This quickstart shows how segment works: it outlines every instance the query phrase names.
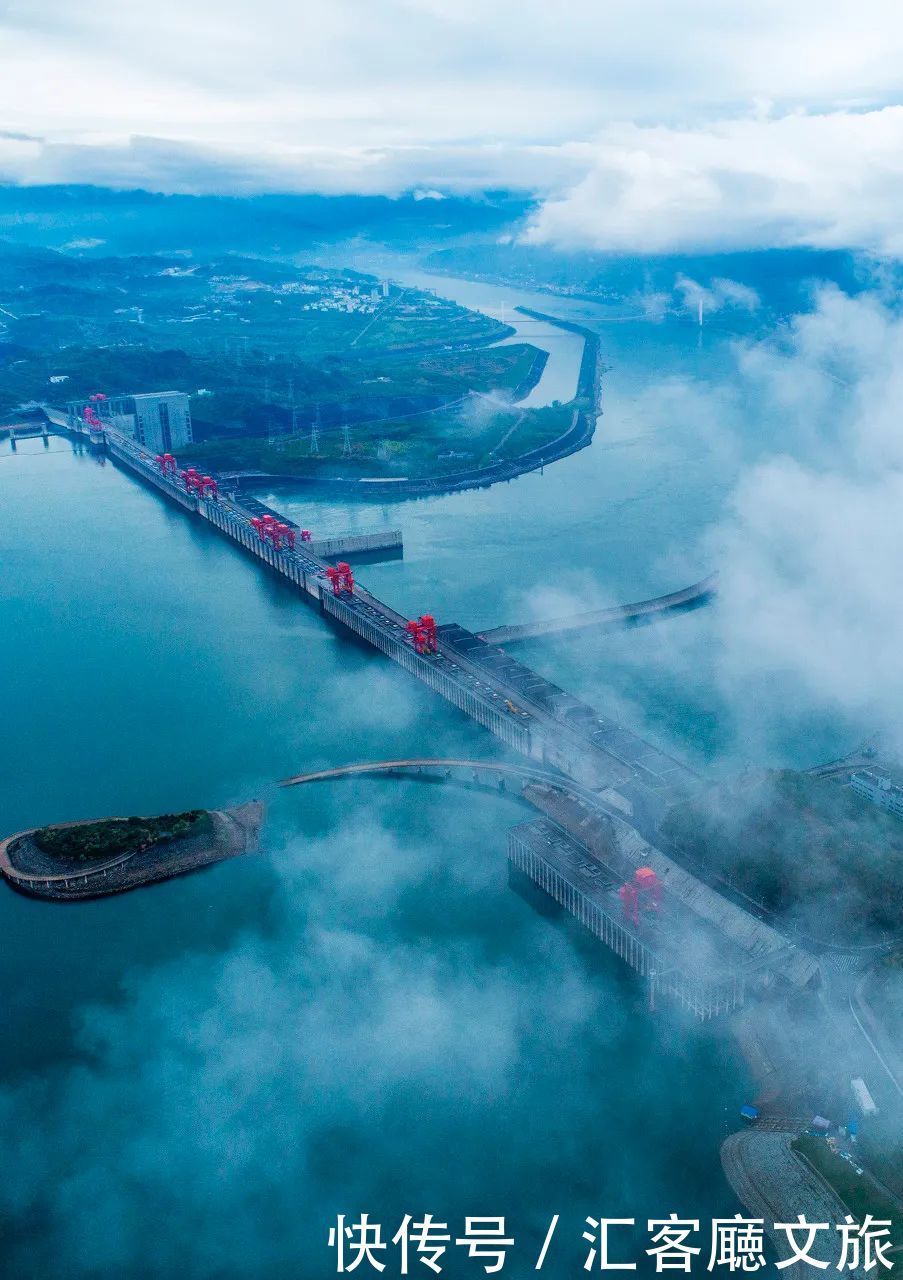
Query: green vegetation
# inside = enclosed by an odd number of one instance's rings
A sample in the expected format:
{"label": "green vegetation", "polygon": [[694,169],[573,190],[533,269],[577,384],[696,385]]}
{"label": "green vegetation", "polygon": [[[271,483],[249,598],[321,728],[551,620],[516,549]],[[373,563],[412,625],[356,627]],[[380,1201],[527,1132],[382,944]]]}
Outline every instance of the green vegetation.
{"label": "green vegetation", "polygon": [[[0,366],[3,370],[0,413],[31,400],[63,400],[101,390],[112,395],[147,389],[241,391],[247,403],[275,408],[354,394],[358,384],[391,371],[367,370],[370,358],[393,360],[406,352],[438,355],[407,378],[400,373],[396,395],[420,387],[437,395],[471,386],[466,357],[457,369],[443,355],[465,344],[476,349],[511,334],[511,329],[496,320],[423,292],[391,286],[356,272],[313,268],[235,257],[200,264],[180,257],[78,258],[0,246]],[[475,390],[509,385],[505,369],[497,380],[486,370],[477,369],[472,380]]]}
{"label": "green vegetation", "polygon": [[[527,343],[494,344],[513,333],[507,325],[427,292],[396,286],[359,273],[231,256],[207,263],[176,255],[121,258],[76,257],[0,246],[0,416],[31,403],[84,400],[99,389],[111,397],[141,390],[183,389],[191,395],[196,448],[182,455],[211,467],[313,475],[338,462],[340,475],[430,475],[482,465],[549,442],[566,427],[564,410],[523,412],[510,408],[540,376],[547,355]],[[313,424],[319,432],[320,449],[310,458],[309,439]],[[350,459],[342,431],[351,431]]]}
{"label": "green vegetation", "polygon": [[141,850],[181,838],[205,833],[213,827],[207,810],[191,810],[176,814],[168,814],[153,818],[130,817],[125,819],[112,819],[60,827],[45,827],[35,832],[34,841],[42,851],[63,861],[90,861],[111,859],[128,852]]}
{"label": "green vegetation", "polygon": [[903,879],[903,823],[834,781],[785,770],[752,773],[714,790],[702,800],[678,806],[664,819],[663,833],[673,846],[771,911],[797,917],[813,933],[853,942],[877,931],[895,932],[903,928],[903,901],[896,889]]}
{"label": "green vegetation", "polygon": [[[201,439],[246,434],[268,435],[308,428],[316,416],[323,425],[391,417],[452,401],[471,391],[511,396],[528,381],[540,352],[527,344],[507,344],[500,347],[451,350],[437,354],[367,356],[367,360],[333,354],[319,366],[290,355],[270,357],[258,350],[247,351],[239,361],[216,352],[190,353],[177,349],[70,347],[63,353],[33,352],[9,364],[2,392],[6,409],[33,399],[84,399],[100,386],[122,391],[145,387],[187,389],[193,393],[192,411],[196,433]],[[66,376],[67,383],[50,385],[50,376]]]}
{"label": "green vegetation", "polygon": [[180,458],[216,470],[258,470],[274,474],[321,474],[331,476],[418,476],[447,474],[514,458],[530,450],[551,444],[571,426],[574,410],[567,404],[527,410],[481,401],[479,397],[470,397],[463,403],[452,408],[354,425],[350,432],[350,455],[344,454],[342,430],[335,428],[320,429],[318,454],[311,456],[307,434],[270,442],[257,436],[208,441],[180,451]]}
{"label": "green vegetation", "polygon": [[832,1188],[846,1206],[853,1217],[861,1222],[867,1213],[877,1219],[890,1221],[897,1224],[897,1231],[894,1237],[897,1247],[902,1243],[899,1233],[900,1226],[896,1203],[866,1174],[857,1174],[851,1164],[832,1151],[825,1139],[809,1134],[803,1134],[792,1141],[793,1150],[803,1155]]}

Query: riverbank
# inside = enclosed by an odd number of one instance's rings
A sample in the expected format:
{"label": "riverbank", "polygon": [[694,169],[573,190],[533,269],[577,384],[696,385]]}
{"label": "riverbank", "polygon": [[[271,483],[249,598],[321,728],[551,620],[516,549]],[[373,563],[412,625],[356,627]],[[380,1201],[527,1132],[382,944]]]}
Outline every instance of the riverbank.
{"label": "riverbank", "polygon": [[[794,1135],[789,1131],[769,1131],[753,1128],[730,1135],[721,1147],[721,1162],[727,1180],[748,1213],[763,1220],[764,1229],[771,1239],[780,1260],[785,1261],[792,1257],[787,1234],[776,1230],[774,1224],[794,1221],[801,1212],[808,1221],[828,1223],[833,1230],[821,1233],[815,1255],[836,1264],[840,1256],[840,1239],[833,1227],[844,1220],[848,1207],[807,1161],[793,1149]],[[860,1268],[852,1268],[846,1273],[860,1280],[866,1273]]]}
{"label": "riverbank", "polygon": [[[582,302],[601,307],[629,307],[632,302],[631,297],[613,292],[595,292],[558,286],[530,279],[524,279],[487,272],[470,271],[458,265],[447,267],[428,257],[424,264],[424,270],[430,274],[442,277],[465,280],[474,284],[519,290],[544,295],[561,302]],[[637,318],[635,309],[628,317],[612,316],[614,320],[625,318],[633,319]]]}
{"label": "riverbank", "polygon": [[[19,832],[0,842],[0,873],[11,887],[30,896],[55,901],[90,899],[119,893],[184,874],[256,850],[264,812],[262,804],[252,801],[239,806],[209,812],[210,823],[197,835],[188,835],[146,848],[129,851],[95,865],[83,862],[66,865],[48,858],[35,839],[36,829]],[[88,824],[57,824],[55,830]]]}
{"label": "riverbank", "polygon": [[513,456],[480,466],[426,476],[362,477],[257,472],[233,477],[237,488],[266,486],[315,487],[320,491],[346,499],[370,501],[451,493],[482,488],[535,471],[578,452],[590,444],[595,432],[596,419],[601,412],[601,344],[598,335],[582,326],[518,306],[519,311],[533,319],[540,320],[582,337],[584,345],[574,398],[561,406],[571,412],[569,426],[556,437]]}
{"label": "riverbank", "polygon": [[369,501],[453,493],[482,488],[532,472],[579,451],[591,443],[596,423],[587,415],[575,412],[566,431],[546,445],[529,450],[510,461],[498,462],[457,472],[420,477],[334,477],[319,475],[257,473],[236,477],[237,489],[267,487],[315,488],[320,492],[342,499]]}
{"label": "riverbank", "polygon": [[530,368],[525,376],[512,392],[512,400],[516,404],[526,398],[538,385],[542,377],[549,359],[549,353],[541,348],[535,348]]}

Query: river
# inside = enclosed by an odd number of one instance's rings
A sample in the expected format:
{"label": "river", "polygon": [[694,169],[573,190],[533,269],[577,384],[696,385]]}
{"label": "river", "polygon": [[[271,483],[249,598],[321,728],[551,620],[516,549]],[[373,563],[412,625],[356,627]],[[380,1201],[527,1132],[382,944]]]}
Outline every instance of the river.
{"label": "river", "polygon": [[432,291],[463,306],[480,311],[512,327],[516,332],[499,345],[527,342],[546,351],[548,358],[540,381],[520,403],[527,407],[535,407],[572,399],[576,393],[579,370],[584,344],[582,337],[540,320],[520,314],[516,309],[521,306],[555,316],[563,313],[558,306],[558,299],[539,293],[526,294],[522,291],[453,277],[441,276],[419,270],[402,261],[393,263],[393,277],[403,284]]}
{"label": "river", "polygon": [[[512,800],[465,790],[372,780],[275,794],[272,779],[347,759],[425,754],[493,754],[494,742],[403,674],[340,635],[232,548],[117,470],[62,439],[0,444],[0,668],[3,672],[0,827],[5,832],[44,821],[228,803],[257,794],[270,804],[263,853],[117,899],[61,906],[0,892],[7,1039],[1,1067],[6,1277],[318,1277],[336,1273],[325,1232],[336,1214],[369,1212],[393,1233],[404,1213],[431,1213],[459,1229],[463,1214],[507,1214],[522,1274],[531,1269],[551,1214],[562,1214],[560,1233],[543,1271],[556,1278],[581,1272],[585,1216],[713,1216],[737,1211],[716,1154],[748,1090],[744,1067],[720,1024],[704,1030],[668,1013],[648,1015],[639,985],[601,948],[508,889],[504,852],[506,829],[525,815]],[[700,435],[686,386],[720,387],[729,358],[685,328],[619,325],[608,340],[604,413],[592,448],[539,474],[486,491],[368,508],[280,493],[279,505],[319,533],[389,521],[405,530],[405,559],[359,569],[369,586],[404,609],[481,627],[574,599],[629,599],[680,585],[714,568],[699,555],[700,535],[718,517],[733,471]],[[687,690],[660,660],[662,636],[705,636],[706,611],[623,637],[525,648],[530,660],[667,739],[712,754],[723,737],[703,669]],[[541,393],[564,399],[573,342],[568,334]],[[563,312],[551,299],[504,290],[504,302]],[[588,323],[593,307],[569,303],[566,313]],[[644,645],[651,658],[646,681],[636,675]],[[445,1274],[473,1274],[453,1260]]]}

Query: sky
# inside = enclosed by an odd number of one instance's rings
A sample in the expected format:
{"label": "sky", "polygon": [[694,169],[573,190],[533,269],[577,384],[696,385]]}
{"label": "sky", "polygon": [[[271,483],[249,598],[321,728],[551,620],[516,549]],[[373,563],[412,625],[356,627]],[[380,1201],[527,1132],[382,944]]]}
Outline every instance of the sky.
{"label": "sky", "polygon": [[777,0],[570,0],[564,7],[534,0],[379,0],[219,2],[100,0],[78,7],[59,0],[14,0],[0,5],[0,179],[23,183],[76,181],[168,191],[466,192],[506,187],[535,193],[541,202],[525,237],[565,248],[648,250],[812,244],[899,255],[902,242],[895,214],[903,187],[903,11],[894,0],[798,0],[790,6]]}

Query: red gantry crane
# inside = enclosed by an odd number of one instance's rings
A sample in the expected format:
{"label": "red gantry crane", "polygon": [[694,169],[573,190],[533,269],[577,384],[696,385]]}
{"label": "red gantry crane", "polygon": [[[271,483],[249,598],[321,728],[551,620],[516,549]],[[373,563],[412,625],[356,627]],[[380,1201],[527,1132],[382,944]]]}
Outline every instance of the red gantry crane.
{"label": "red gantry crane", "polygon": [[639,867],[631,879],[621,886],[619,893],[625,915],[635,926],[639,924],[641,910],[658,912],[661,905],[662,883],[653,869],[648,867]]}
{"label": "red gantry crane", "polygon": [[435,620],[432,615],[426,614],[421,616],[416,620],[412,620],[405,624],[416,652],[422,655],[437,653],[437,629]]}
{"label": "red gantry crane", "polygon": [[354,585],[354,580],[351,566],[346,562],[339,562],[334,566],[327,566],[326,575],[331,584],[334,596],[339,596],[344,592],[353,595]]}
{"label": "red gantry crane", "polygon": [[92,394],[87,405],[82,409],[82,419],[87,426],[93,439],[104,430],[104,424],[98,414],[98,410],[107,397],[104,393],[97,392]]}

